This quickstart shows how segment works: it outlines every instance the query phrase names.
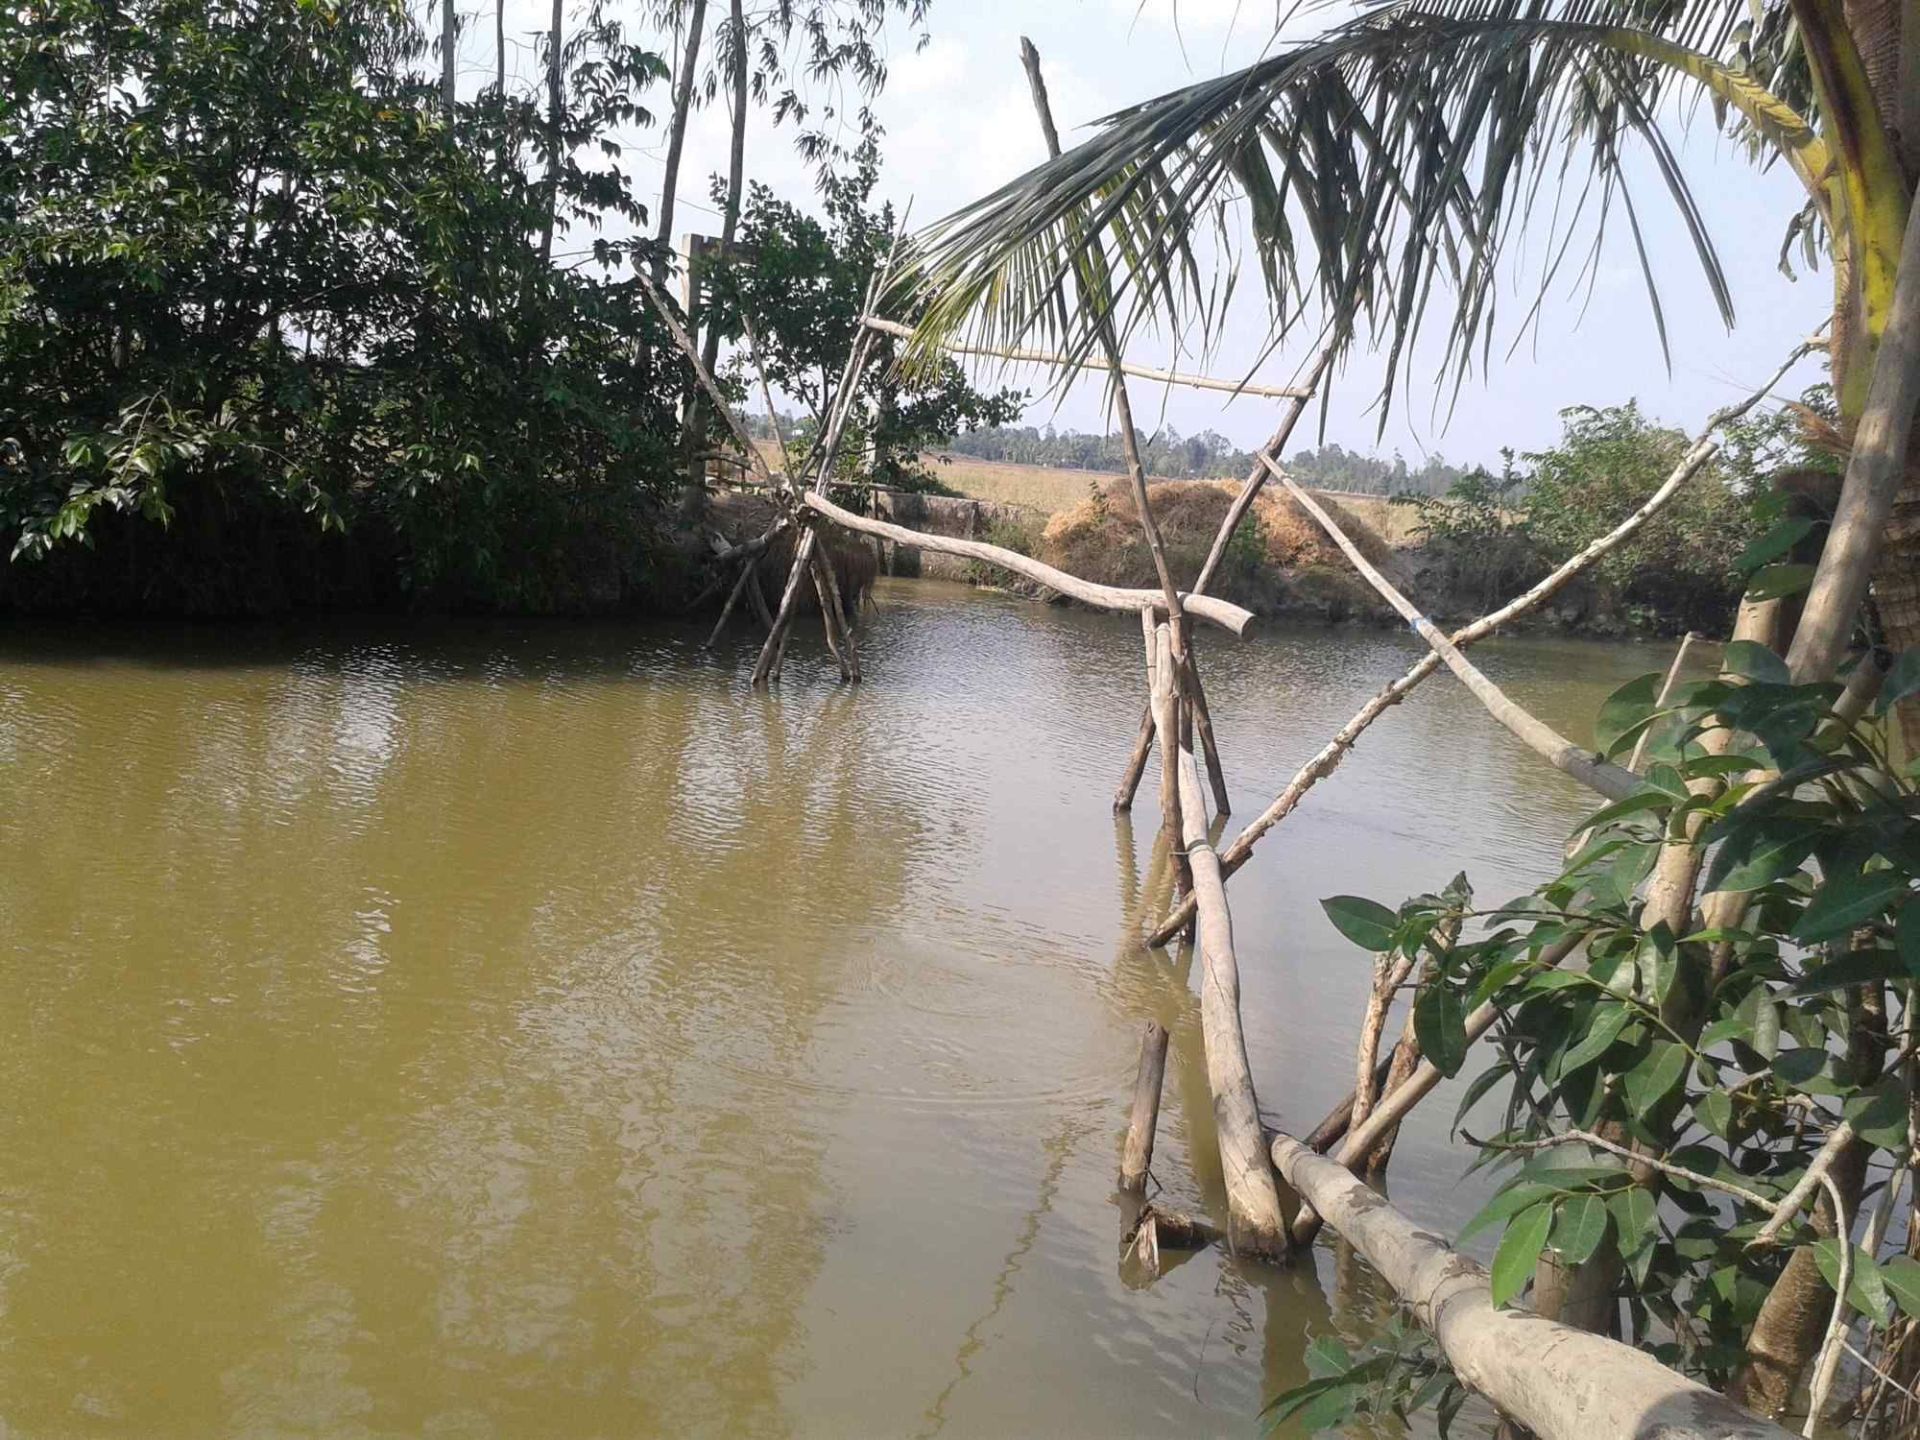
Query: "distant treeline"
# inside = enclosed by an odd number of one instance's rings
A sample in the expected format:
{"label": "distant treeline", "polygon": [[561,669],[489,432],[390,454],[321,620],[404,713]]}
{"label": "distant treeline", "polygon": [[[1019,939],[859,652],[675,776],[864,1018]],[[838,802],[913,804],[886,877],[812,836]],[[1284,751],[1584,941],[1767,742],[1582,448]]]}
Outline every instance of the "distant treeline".
{"label": "distant treeline", "polygon": [[[1002,426],[975,430],[952,439],[951,452],[987,461],[1119,473],[1126,467],[1120,436],[1029,426]],[[1416,468],[1399,455],[1388,459],[1351,452],[1336,443],[1299,451],[1286,459],[1288,467],[1323,488],[1386,494],[1443,495],[1466,471],[1435,454]],[[1245,477],[1254,464],[1254,455],[1212,429],[1184,437],[1171,427],[1164,427],[1145,441],[1142,457],[1152,475],[1169,478]]]}

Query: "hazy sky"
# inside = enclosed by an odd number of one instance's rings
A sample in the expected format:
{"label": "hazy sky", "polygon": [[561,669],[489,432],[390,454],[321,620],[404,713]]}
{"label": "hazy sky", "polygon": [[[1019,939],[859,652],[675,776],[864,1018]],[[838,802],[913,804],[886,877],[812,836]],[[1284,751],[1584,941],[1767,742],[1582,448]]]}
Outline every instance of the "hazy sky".
{"label": "hazy sky", "polygon": [[[1734,291],[1738,325],[1729,333],[1708,298],[1692,246],[1657,181],[1640,186],[1642,223],[1661,284],[1673,368],[1665,367],[1628,228],[1616,222],[1591,292],[1562,279],[1534,329],[1510,357],[1513,326],[1531,300],[1542,244],[1516,248],[1503,279],[1509,325],[1499,333],[1490,373],[1471,376],[1448,415],[1452,381],[1441,382],[1437,348],[1417,353],[1381,436],[1376,407],[1382,363],[1357,350],[1335,381],[1326,419],[1326,437],[1356,449],[1494,463],[1500,447],[1538,448],[1559,435],[1558,410],[1577,403],[1610,404],[1637,397],[1648,413],[1692,431],[1713,409],[1760,383],[1832,307],[1825,271],[1789,280],[1778,269],[1779,244],[1801,192],[1783,166],[1763,174],[1703,122],[1674,136]],[[1045,158],[1019,59],[1019,37],[1030,35],[1041,54],[1064,144],[1071,146],[1106,112],[1257,59],[1269,41],[1271,0],[1177,0],[1157,0],[933,0],[924,51],[904,24],[889,29],[890,78],[875,108],[886,128],[881,193],[912,208],[916,228],[976,199]],[[1185,434],[1212,427],[1251,447],[1273,429],[1274,403],[1134,383],[1134,405],[1144,424],[1164,419]],[[726,166],[725,102],[699,113],[690,131],[675,229],[719,229],[707,195],[709,176]],[[811,174],[766,112],[754,113],[747,140],[748,174],[796,201],[812,196]],[[1264,346],[1265,306],[1248,275],[1209,371],[1237,378]],[[1104,429],[1099,382],[1088,379],[1060,398],[1041,396],[1028,409],[1030,422]],[[463,0],[462,85],[477,88],[493,69],[492,3]],[[511,71],[531,75],[532,53],[518,48],[547,15],[545,0],[507,0]],[[656,198],[665,144],[658,128],[633,135],[625,157],[643,195]],[[1304,348],[1274,355],[1257,378],[1285,384]],[[1169,345],[1142,339],[1129,354],[1143,363],[1166,365]],[[991,370],[982,379],[1039,387],[1043,376]],[[1782,388],[1793,394],[1819,376],[1809,361]],[[664,85],[649,101],[658,114],[668,107]],[[1329,6],[1312,13],[1320,24],[1339,13]],[[1317,438],[1303,425],[1295,446]]]}

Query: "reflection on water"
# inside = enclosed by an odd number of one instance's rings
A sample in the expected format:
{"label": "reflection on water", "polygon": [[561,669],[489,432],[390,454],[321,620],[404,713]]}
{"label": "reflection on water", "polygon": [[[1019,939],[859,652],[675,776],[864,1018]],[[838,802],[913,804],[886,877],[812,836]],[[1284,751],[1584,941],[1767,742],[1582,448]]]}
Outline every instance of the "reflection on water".
{"label": "reflection on water", "polygon": [[[1167,900],[1150,771],[1138,832],[1106,808],[1140,703],[1137,626],[928,584],[885,586],[863,647],[870,683],[840,690],[802,644],[772,697],[746,688],[747,651],[704,656],[690,628],[502,624],[311,631],[14,629],[0,634],[0,966],[0,1418],[9,1434],[435,1436],[1249,1434],[1264,1398],[1299,1379],[1306,1335],[1373,1324],[1381,1299],[1326,1247],[1311,1268],[1242,1270],[1208,1253],[1134,1289],[1116,1264],[1122,1216],[1111,1188],[1141,1020],[1156,1017],[1174,1036],[1156,1170],[1177,1205],[1220,1210],[1189,960],[1142,951],[1130,938]],[[1383,721],[1234,883],[1250,1046],[1265,1109],[1308,1125],[1346,1084],[1366,964],[1325,923],[1316,900],[1343,891],[1394,901],[1465,870],[1495,899],[1544,874],[1580,803],[1442,676]],[[1405,634],[1282,629],[1242,645],[1210,641],[1209,687],[1243,819],[1416,651]],[[1576,735],[1614,683],[1663,663],[1665,651],[1540,641],[1487,647],[1485,665],[1522,700]],[[1395,1195],[1427,1218],[1460,1218],[1442,1097],[1408,1130],[1395,1159]]]}

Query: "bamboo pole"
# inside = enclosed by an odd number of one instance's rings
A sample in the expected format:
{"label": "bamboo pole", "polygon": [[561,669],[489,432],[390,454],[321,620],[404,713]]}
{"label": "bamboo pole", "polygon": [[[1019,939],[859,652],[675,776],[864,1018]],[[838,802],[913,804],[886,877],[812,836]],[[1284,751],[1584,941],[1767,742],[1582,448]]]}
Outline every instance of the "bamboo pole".
{"label": "bamboo pole", "polygon": [[1144,1027],[1127,1134],[1118,1181],[1120,1190],[1133,1193],[1144,1192],[1146,1178],[1152,1160],[1169,1040],[1167,1029],[1150,1020]]}
{"label": "bamboo pole", "polygon": [[1508,697],[1451,642],[1448,637],[1374,567],[1341,528],[1295,480],[1271,460],[1267,464],[1274,475],[1347,556],[1361,576],[1400,613],[1499,723],[1555,767],[1612,800],[1621,800],[1638,788],[1639,780],[1631,771],[1578,747]]}
{"label": "bamboo pole", "polygon": [[[1288,399],[1300,398],[1309,393],[1300,387],[1280,387],[1156,369],[1127,361],[1122,368],[1126,375],[1161,383],[1265,398]],[[1079,365],[1061,356],[1019,347],[996,347],[956,341],[944,341],[940,348],[953,354],[1041,364],[1057,369],[1079,369]],[[866,326],[887,335],[912,340],[915,332],[907,325],[870,316],[862,321]]]}
{"label": "bamboo pole", "polygon": [[[1201,968],[1201,1021],[1219,1150],[1228,1203],[1230,1247],[1239,1253],[1278,1259],[1287,1252],[1286,1230],[1274,1177],[1267,1158],[1240,1015],[1238,966],[1231,921],[1218,859],[1208,838],[1203,797],[1192,750],[1179,745],[1175,726],[1163,723],[1158,738],[1163,749],[1177,752],[1181,829],[1199,913],[1198,949]],[[1156,630],[1155,713],[1164,715],[1176,682],[1168,626]]]}
{"label": "bamboo pole", "polygon": [[[980,560],[1024,577],[1095,609],[1134,613],[1148,607],[1164,612],[1164,594],[1153,590],[1120,588],[1083,580],[1035,559],[987,542],[928,534],[875,518],[855,514],[810,491],[801,497],[801,505],[847,530],[884,538],[909,547]],[[1183,596],[1186,613],[1238,635],[1244,635],[1255,616],[1242,607],[1210,596]]]}
{"label": "bamboo pole", "polygon": [[[1664,678],[1655,702],[1656,708],[1664,708],[1673,694],[1690,648],[1700,636],[1690,629],[1683,636]],[[1627,764],[1629,770],[1639,773],[1652,732],[1652,725],[1642,729]]]}
{"label": "bamboo pole", "polygon": [[[1176,736],[1178,724],[1178,685],[1163,682],[1160,668],[1163,644],[1151,610],[1143,609],[1141,615],[1149,677],[1149,696],[1157,730],[1167,736]],[[1163,767],[1161,781],[1162,830],[1175,857],[1172,869],[1177,893],[1184,893],[1185,862],[1180,856],[1182,845],[1179,783],[1176,749],[1163,747]],[[1169,668],[1176,662],[1168,657]]]}
{"label": "bamboo pole", "polygon": [[[1268,474],[1264,466],[1256,461],[1221,523],[1191,592],[1205,594],[1233,535],[1263,488]],[[1278,459],[1309,401],[1315,396],[1332,359],[1331,345],[1321,351],[1300,394],[1293,401],[1278,427],[1258,453]],[[1129,810],[1151,753],[1154,729],[1150,705],[1143,705],[1134,745],[1113,802],[1115,811]],[[1224,777],[1220,777],[1216,790],[1220,811],[1226,813]]]}
{"label": "bamboo pole", "polygon": [[[1401,1085],[1389,1089],[1363,1123],[1350,1129],[1333,1158],[1344,1167],[1357,1170],[1384,1139],[1416,1105],[1436,1088],[1444,1077],[1429,1060],[1421,1058]],[[1464,1023],[1466,1042],[1469,1046],[1492,1028],[1502,1012],[1490,1001],[1470,1012]],[[1311,1204],[1303,1202],[1290,1230],[1291,1243],[1298,1248],[1311,1243],[1322,1221]],[[1539,955],[1543,967],[1556,967],[1577,949],[1582,938],[1576,934],[1545,947]]]}
{"label": "bamboo pole", "polygon": [[1336,1227],[1431,1331],[1460,1380],[1544,1440],[1750,1440],[1784,1440],[1788,1432],[1748,1414],[1710,1389],[1678,1374],[1632,1346],[1514,1309],[1495,1308],[1486,1271],[1402,1214],[1338,1163],[1317,1155],[1299,1141],[1282,1135],[1272,1145],[1273,1160],[1289,1183]]}
{"label": "bamboo pole", "polygon": [[[1324,1116],[1305,1138],[1305,1143],[1318,1153],[1326,1153],[1343,1138],[1349,1130],[1357,1091],[1351,1088]],[[1373,1084],[1376,1094],[1385,1095],[1393,1088],[1390,1078],[1393,1066],[1397,1063],[1401,1052],[1397,1044],[1390,1056],[1377,1064],[1373,1073]]]}
{"label": "bamboo pole", "polygon": [[[1097,241],[1085,241],[1086,268],[1074,267],[1074,284],[1082,307],[1097,338],[1109,372],[1111,401],[1127,464],[1128,477],[1139,514],[1139,521],[1166,603],[1174,662],[1180,671],[1189,668],[1186,655],[1189,636],[1183,620],[1181,594],[1173,578],[1160,531],[1151,506],[1147,476],[1125,378],[1126,370],[1115,329],[1102,295],[1095,293],[1089,275],[1105,276],[1106,268]],[[1037,50],[1030,39],[1021,37],[1021,58],[1029,83],[1031,98],[1050,158],[1062,153]],[[1182,686],[1183,699],[1191,695],[1193,687]]]}
{"label": "bamboo pole", "polygon": [[[854,342],[829,421],[829,427],[817,459],[818,468],[810,492],[802,499],[810,499],[823,493],[836,464],[846,422],[851,410],[851,394],[856,390],[868,362],[867,332],[863,330]],[[752,684],[758,688],[767,684],[784,649],[785,635],[791,620],[802,573],[809,567],[816,542],[815,528],[808,526],[799,538],[782,601],[775,613],[774,627],[764,645],[753,672]],[[881,272],[877,272],[870,292],[878,287]]]}
{"label": "bamboo pole", "polygon": [[1379,1062],[1378,1049],[1393,995],[1406,980],[1413,966],[1413,958],[1405,955],[1392,958],[1381,954],[1375,958],[1372,982],[1363,1015],[1355,1062],[1355,1077],[1350,1126],[1363,1123],[1373,1107],[1376,1097],[1374,1078]]}
{"label": "bamboo pole", "polygon": [[758,572],[756,562],[750,561],[743,566],[712,630],[703,644],[703,649],[711,649],[718,641],[725,629],[726,625],[743,594]]}
{"label": "bamboo pole", "polygon": [[[1535,585],[1496,610],[1454,632],[1449,640],[1462,649],[1541,605],[1654,519],[1720,449],[1713,432],[1750,411],[1797,362],[1818,346],[1810,339],[1795,348],[1762,387],[1711,416],[1687,453],[1651,496],[1607,533],[1595,539]],[[1229,877],[1245,864],[1255,843],[1290,813],[1310,789],[1337,768],[1365,730],[1440,667],[1440,655],[1430,652],[1366,703],[1328,743],[1295,774],[1277,798],[1238,835],[1221,857]],[[1191,923],[1191,902],[1181,905],[1147,940],[1151,946],[1162,946]]]}

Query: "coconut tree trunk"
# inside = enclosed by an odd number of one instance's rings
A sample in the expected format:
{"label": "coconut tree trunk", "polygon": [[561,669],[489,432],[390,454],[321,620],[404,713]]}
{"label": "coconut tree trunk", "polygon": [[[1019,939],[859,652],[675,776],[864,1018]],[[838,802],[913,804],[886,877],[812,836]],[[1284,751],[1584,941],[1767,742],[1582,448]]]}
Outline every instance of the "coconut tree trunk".
{"label": "coconut tree trunk", "polygon": [[[1908,24],[1915,7],[1900,0],[1842,0],[1841,19],[1872,94],[1877,120],[1886,132],[1909,199],[1920,170],[1920,21]],[[1920,433],[1917,429],[1906,448],[1901,483],[1885,526],[1883,547],[1873,571],[1873,597],[1887,645],[1897,651],[1920,646]],[[1863,397],[1873,355],[1861,302],[1848,284],[1837,297],[1832,353],[1834,389],[1842,399],[1843,418],[1851,424],[1859,422],[1856,397]],[[1896,708],[1908,756],[1920,755],[1920,702],[1908,699]],[[1847,279],[1836,263],[1836,284]]]}
{"label": "coconut tree trunk", "polygon": [[656,237],[657,245],[652,267],[655,284],[664,290],[667,284],[667,257],[672,248],[672,232],[678,178],[692,101],[694,80],[704,27],[706,0],[692,0],[687,13],[687,35],[675,81],[669,122],[662,188],[657,215]]}

